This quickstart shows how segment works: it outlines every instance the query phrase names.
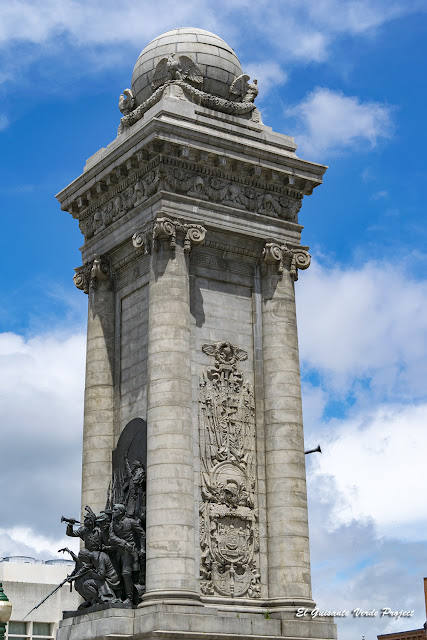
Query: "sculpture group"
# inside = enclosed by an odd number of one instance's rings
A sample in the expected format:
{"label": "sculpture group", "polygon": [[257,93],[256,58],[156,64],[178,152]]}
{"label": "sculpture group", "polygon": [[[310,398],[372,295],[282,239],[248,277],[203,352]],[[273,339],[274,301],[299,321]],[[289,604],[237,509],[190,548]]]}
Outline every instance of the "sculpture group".
{"label": "sculpture group", "polygon": [[188,56],[172,53],[169,57],[161,59],[156,66],[151,87],[153,94],[144,103],[137,106],[134,94],[131,89],[125,89],[119,100],[119,108],[123,115],[117,134],[122,134],[125,129],[141,119],[146,112],[163,97],[168,87],[172,87],[173,95],[181,99],[187,99],[212,109],[232,115],[247,115],[255,122],[260,122],[260,114],[253,103],[259,91],[256,78],[251,84],[249,75],[242,74],[235,78],[229,88],[229,100],[213,95],[202,90],[203,76],[199,68]]}
{"label": "sculpture group", "polygon": [[71,518],[62,518],[67,524],[66,534],[71,537],[79,537],[85,546],[77,555],[67,548],[60,550],[70,553],[75,562],[75,568],[68,579],[85,601],[78,608],[85,609],[89,606],[118,604],[128,606],[136,605],[145,590],[145,515],[146,475],[142,464],[137,459],[131,463],[125,456],[125,477],[116,472],[107,500],[106,508],[97,516],[89,506],[85,507],[86,514],[82,525],[74,529],[78,521]]}

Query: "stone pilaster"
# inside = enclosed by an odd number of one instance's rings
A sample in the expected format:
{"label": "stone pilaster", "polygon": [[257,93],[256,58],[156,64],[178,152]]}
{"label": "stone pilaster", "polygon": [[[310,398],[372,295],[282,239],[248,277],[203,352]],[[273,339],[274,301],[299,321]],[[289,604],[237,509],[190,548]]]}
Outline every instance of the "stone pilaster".
{"label": "stone pilaster", "polygon": [[269,601],[273,607],[299,602],[311,602],[311,588],[304,449],[299,361],[294,289],[294,281],[297,277],[297,268],[308,268],[310,256],[304,251],[273,243],[267,243],[263,253],[262,300],[263,352],[265,397],[265,428],[268,568]]}
{"label": "stone pilaster", "polygon": [[[194,469],[193,430],[191,415],[192,390],[191,376],[190,310],[188,253],[193,243],[202,243],[206,231],[198,225],[186,225],[176,220],[161,218],[155,222],[151,237],[153,246],[149,290],[150,303],[148,344],[147,477],[147,518],[146,537],[147,551],[146,584],[147,589],[144,599],[172,596],[197,599],[196,582],[197,571],[195,555]],[[134,244],[138,242],[136,233]]]}
{"label": "stone pilaster", "polygon": [[82,511],[87,504],[97,513],[105,508],[108,489],[111,479],[111,454],[114,447],[113,398],[113,376],[115,317],[113,282],[110,265],[106,258],[96,255],[91,263],[77,269],[74,277],[75,285],[89,294],[87,336],[86,375],[84,413],[82,480]]}

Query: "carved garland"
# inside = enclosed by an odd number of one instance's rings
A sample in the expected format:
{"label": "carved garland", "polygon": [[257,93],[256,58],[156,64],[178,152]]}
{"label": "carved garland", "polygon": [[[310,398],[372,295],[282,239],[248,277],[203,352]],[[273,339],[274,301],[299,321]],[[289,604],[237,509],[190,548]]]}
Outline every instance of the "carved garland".
{"label": "carved garland", "polygon": [[160,87],[142,104],[126,115],[121,118],[121,123],[118,130],[118,135],[121,135],[125,129],[131,126],[141,119],[148,110],[160,101],[170,86],[178,87],[193,101],[199,105],[231,115],[236,116],[250,114],[252,122],[260,123],[260,113],[252,102],[237,102],[219,97],[205,92],[194,87],[182,80],[169,80]]}
{"label": "carved garland", "polygon": [[215,364],[207,368],[200,381],[199,390],[199,416],[201,471],[200,536],[201,554],[200,574],[202,594],[235,597],[248,596],[252,598],[260,597],[259,548],[259,532],[257,511],[255,507],[256,474],[255,443],[255,415],[253,390],[238,368],[238,363],[248,358],[245,351],[227,342],[201,345],[203,352],[215,359]]}

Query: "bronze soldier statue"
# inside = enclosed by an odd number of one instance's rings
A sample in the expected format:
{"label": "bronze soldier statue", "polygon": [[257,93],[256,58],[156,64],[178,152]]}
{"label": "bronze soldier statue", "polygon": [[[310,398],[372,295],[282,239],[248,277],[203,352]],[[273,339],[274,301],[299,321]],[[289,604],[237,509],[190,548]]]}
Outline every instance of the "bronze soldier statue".
{"label": "bronze soldier statue", "polygon": [[139,571],[140,567],[139,559],[145,557],[145,531],[137,520],[126,515],[126,507],[122,504],[114,504],[112,514],[112,520],[110,526],[110,543],[113,550],[115,549],[120,566],[120,570],[123,580],[126,599],[124,600],[124,604],[133,604],[134,598],[133,594],[134,588],[132,573],[134,570]]}

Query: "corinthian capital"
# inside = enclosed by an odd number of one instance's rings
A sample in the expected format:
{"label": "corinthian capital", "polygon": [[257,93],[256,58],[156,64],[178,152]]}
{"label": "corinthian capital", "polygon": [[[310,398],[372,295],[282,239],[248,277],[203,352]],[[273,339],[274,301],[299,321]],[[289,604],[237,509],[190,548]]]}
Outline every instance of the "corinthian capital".
{"label": "corinthian capital", "polygon": [[75,274],[73,278],[76,287],[88,294],[90,288],[97,290],[101,285],[110,290],[113,286],[112,274],[110,262],[107,257],[96,254],[92,260],[79,267],[75,268]]}
{"label": "corinthian capital", "polygon": [[265,266],[272,265],[276,268],[278,274],[282,274],[285,266],[288,269],[292,280],[296,281],[298,278],[298,269],[307,269],[310,265],[310,261],[311,257],[306,250],[299,248],[292,248],[286,244],[280,244],[272,242],[267,242],[264,247],[262,255],[262,261]]}

